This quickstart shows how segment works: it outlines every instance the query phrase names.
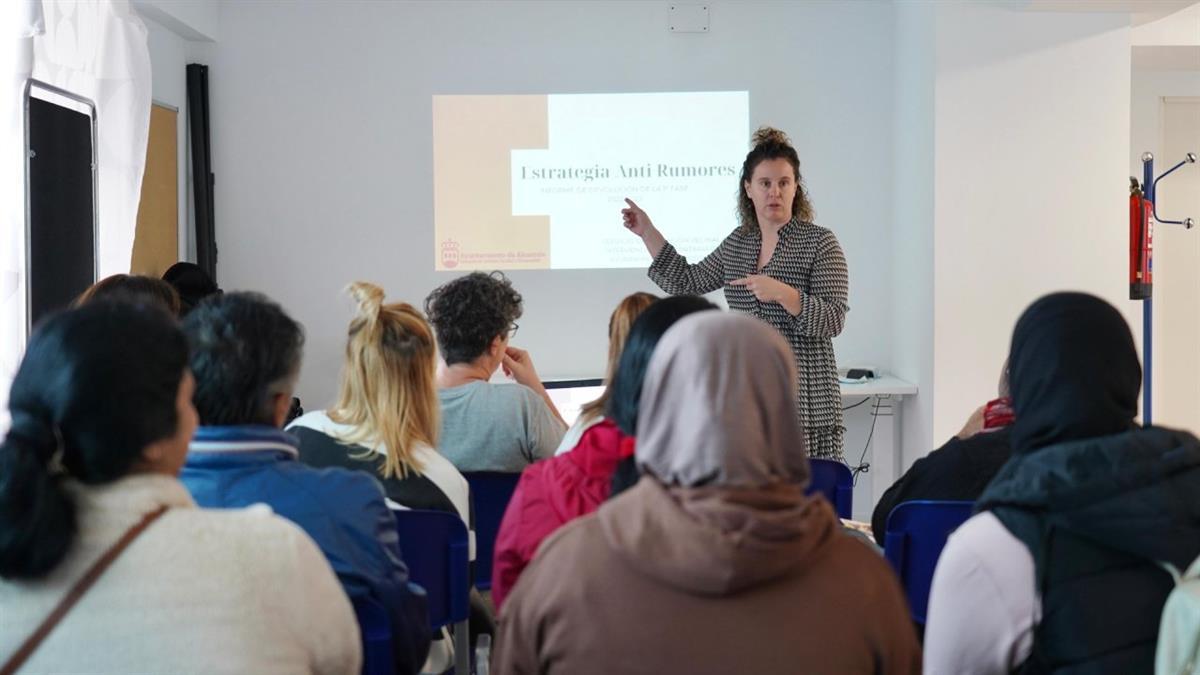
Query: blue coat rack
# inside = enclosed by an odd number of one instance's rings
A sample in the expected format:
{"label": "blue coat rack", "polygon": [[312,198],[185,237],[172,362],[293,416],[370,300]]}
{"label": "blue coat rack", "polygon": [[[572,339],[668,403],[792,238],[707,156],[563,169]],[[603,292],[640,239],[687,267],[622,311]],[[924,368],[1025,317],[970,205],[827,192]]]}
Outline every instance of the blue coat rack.
{"label": "blue coat rack", "polygon": [[[1142,413],[1144,426],[1152,425],[1153,307],[1152,293],[1143,299],[1143,400]],[[1151,220],[1164,224],[1181,225],[1190,230],[1195,225],[1192,217],[1181,220],[1167,220],[1159,218],[1157,214],[1157,183],[1186,164],[1197,162],[1197,155],[1189,152],[1183,160],[1156,178],[1154,176],[1154,155],[1146,151],[1142,156],[1143,168],[1143,182],[1142,189],[1144,197],[1151,205]],[[1152,270],[1152,254],[1148,263]]]}

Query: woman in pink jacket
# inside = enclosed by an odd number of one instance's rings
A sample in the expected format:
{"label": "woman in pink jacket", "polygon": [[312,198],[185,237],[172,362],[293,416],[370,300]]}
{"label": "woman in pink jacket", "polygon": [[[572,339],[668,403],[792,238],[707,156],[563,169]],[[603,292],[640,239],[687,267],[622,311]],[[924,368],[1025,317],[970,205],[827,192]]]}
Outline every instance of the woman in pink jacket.
{"label": "woman in pink jacket", "polygon": [[633,295],[616,309],[610,327],[633,324],[625,331],[610,330],[610,340],[617,344],[617,348],[610,347],[609,386],[602,398],[605,417],[585,431],[572,451],[526,467],[504,515],[495,545],[492,597],[498,611],[544,539],[569,521],[592,512],[608,498],[613,474],[621,461],[632,456],[638,402],[645,368],[660,337],[680,318],[697,311],[716,308],[710,302],[696,296],[679,296],[657,301],[633,320],[618,321]]}

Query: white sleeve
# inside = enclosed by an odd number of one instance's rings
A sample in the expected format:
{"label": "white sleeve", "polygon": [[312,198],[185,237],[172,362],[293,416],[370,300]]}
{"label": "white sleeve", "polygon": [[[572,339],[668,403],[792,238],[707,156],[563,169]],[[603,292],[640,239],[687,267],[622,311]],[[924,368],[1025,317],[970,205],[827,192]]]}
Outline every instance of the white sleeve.
{"label": "white sleeve", "polygon": [[579,442],[586,427],[582,420],[581,415],[567,430],[554,453],[555,456],[561,455],[573,449]]}
{"label": "white sleeve", "polygon": [[584,433],[592,427],[604,421],[605,417],[600,415],[586,419],[581,414],[567,430],[554,454],[557,456],[573,450],[581,440]]}
{"label": "white sleeve", "polygon": [[973,517],[951,535],[936,567],[930,594],[924,645],[924,672],[928,675],[1006,675],[1016,669],[1031,653],[1033,630],[1041,612],[1036,594],[1034,561],[1026,548],[992,513],[982,513]]}
{"label": "white sleeve", "polygon": [[356,675],[360,672],[362,659],[362,646],[356,617],[352,606],[341,584],[324,556],[313,541],[300,528],[293,528],[291,545],[297,578],[289,605],[294,611],[283,619],[290,622],[292,629],[309,646],[312,672],[317,675]]}

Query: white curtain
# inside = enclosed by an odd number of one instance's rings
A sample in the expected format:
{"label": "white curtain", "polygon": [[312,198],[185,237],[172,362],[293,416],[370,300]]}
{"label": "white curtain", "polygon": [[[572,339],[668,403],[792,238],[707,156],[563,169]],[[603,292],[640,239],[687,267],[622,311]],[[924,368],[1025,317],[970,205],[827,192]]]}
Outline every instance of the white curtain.
{"label": "white curtain", "polygon": [[151,72],[146,27],[126,0],[0,0],[0,259],[0,429],[7,429],[9,389],[27,339],[25,331],[26,301],[24,214],[24,165],[23,88],[29,76],[92,100],[97,105],[98,267],[100,277],[129,271],[146,150],[151,100]]}
{"label": "white curtain", "polygon": [[25,245],[24,226],[24,167],[23,88],[33,68],[33,37],[43,30],[41,0],[18,0],[14,2],[0,2],[0,429],[6,429],[9,421],[8,401],[10,384],[19,362],[26,339]]}
{"label": "white curtain", "polygon": [[45,32],[34,39],[34,78],[90,99],[96,104],[98,116],[98,238],[97,245],[99,278],[129,271],[146,153],[151,101],[151,70],[145,26],[127,0],[43,0]]}

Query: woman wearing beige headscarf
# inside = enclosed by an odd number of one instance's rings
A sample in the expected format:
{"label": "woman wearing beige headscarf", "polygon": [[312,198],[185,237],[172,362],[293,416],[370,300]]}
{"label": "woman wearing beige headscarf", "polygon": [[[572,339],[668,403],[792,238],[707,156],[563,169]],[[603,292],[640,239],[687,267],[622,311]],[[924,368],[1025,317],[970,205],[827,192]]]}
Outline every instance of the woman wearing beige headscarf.
{"label": "woman wearing beige headscarf", "polygon": [[821,497],[804,496],[809,474],[801,430],[794,415],[795,369],[788,345],[769,327],[750,318],[709,312],[682,319],[662,338],[649,364],[640,404],[636,459],[645,475],[636,486],[548,538],[515,587],[502,613],[494,664],[498,674],[537,673],[919,673],[919,649],[901,592],[883,559],[862,544],[842,534],[831,506]]}

